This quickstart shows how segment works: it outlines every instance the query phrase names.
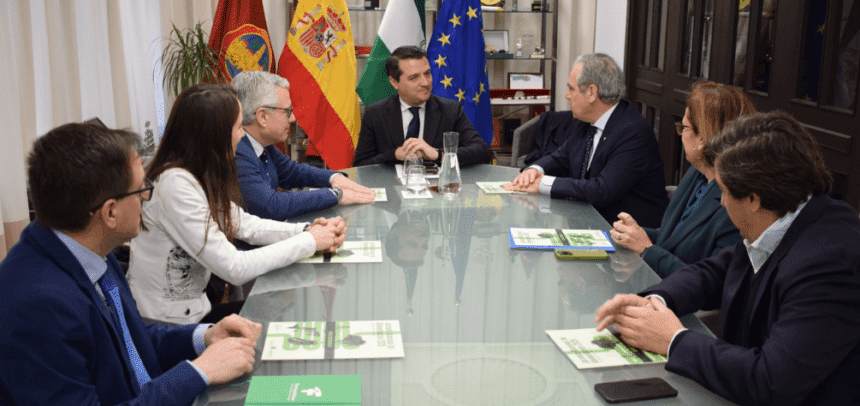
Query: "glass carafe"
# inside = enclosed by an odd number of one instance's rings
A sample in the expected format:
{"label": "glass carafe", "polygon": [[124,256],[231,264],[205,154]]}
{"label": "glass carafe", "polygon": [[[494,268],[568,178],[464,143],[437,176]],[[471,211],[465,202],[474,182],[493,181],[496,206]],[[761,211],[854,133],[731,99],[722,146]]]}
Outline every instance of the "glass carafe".
{"label": "glass carafe", "polygon": [[457,150],[459,135],[457,132],[443,132],[444,153],[442,161],[438,183],[439,192],[446,197],[454,197],[458,195],[461,185],[460,170],[457,155]]}

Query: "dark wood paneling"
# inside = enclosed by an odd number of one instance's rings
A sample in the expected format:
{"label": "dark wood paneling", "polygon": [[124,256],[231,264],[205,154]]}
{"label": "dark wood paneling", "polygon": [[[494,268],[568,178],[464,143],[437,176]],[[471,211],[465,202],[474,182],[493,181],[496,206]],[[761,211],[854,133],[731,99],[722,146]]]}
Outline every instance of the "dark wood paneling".
{"label": "dark wood paneling", "polygon": [[[857,209],[860,205],[860,142],[854,142],[860,128],[860,113],[821,105],[823,100],[828,100],[830,69],[836,51],[832,45],[824,45],[823,82],[817,103],[799,100],[795,96],[799,77],[803,47],[803,35],[808,1],[780,1],[775,16],[775,28],[769,86],[768,92],[753,91],[756,50],[761,23],[762,0],[753,0],[751,5],[745,81],[743,88],[760,111],[784,110],[799,120],[818,141],[827,166],[834,176],[834,196],[841,198]],[[628,31],[626,67],[629,100],[660,109],[660,123],[657,136],[666,169],[666,181],[674,185],[688,165],[684,159],[682,145],[674,130],[674,121],[683,114],[691,85],[697,80],[701,55],[701,34],[704,2],[694,1],[695,31],[692,45],[693,57],[689,76],[680,72],[684,63],[685,15],[686,0],[668,0],[667,30],[662,49],[665,53],[663,70],[639,64],[643,60],[645,27],[649,1],[628,0]],[[710,79],[719,83],[731,84],[733,75],[738,14],[738,0],[716,0],[709,74]],[[827,26],[838,27],[838,15],[842,10],[837,6],[838,0],[830,0],[828,5]],[[660,55],[652,54],[660,47],[651,43],[653,67]],[[826,44],[832,44],[836,30],[828,30]],[[653,36],[658,36],[660,29],[656,25]],[[658,16],[659,7],[655,7]]]}

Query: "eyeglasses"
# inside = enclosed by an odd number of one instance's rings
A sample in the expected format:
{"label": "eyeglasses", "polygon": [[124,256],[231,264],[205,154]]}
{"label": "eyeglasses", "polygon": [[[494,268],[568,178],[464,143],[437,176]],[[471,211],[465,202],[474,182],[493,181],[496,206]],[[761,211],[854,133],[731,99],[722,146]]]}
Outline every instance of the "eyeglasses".
{"label": "eyeglasses", "polygon": [[282,110],[286,113],[286,117],[288,120],[291,116],[293,109],[293,107],[292,106],[287,108],[276,107],[270,106],[263,106],[263,107],[271,109]]}
{"label": "eyeglasses", "polygon": [[693,127],[684,125],[683,122],[676,122],[675,125],[677,134],[682,136],[684,131],[687,127],[688,128],[692,131],[693,131]]}
{"label": "eyeglasses", "polygon": [[89,211],[91,215],[101,208],[107,200],[113,199],[118,200],[132,195],[139,194],[142,201],[149,201],[152,196],[152,191],[154,188],[152,181],[147,178],[144,178],[144,187],[140,189],[125,193],[106,199],[96,206]]}

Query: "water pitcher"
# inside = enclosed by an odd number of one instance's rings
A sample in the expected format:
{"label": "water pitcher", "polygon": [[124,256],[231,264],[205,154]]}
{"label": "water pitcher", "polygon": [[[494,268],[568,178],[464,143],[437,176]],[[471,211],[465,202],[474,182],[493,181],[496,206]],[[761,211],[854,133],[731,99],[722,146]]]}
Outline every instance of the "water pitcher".
{"label": "water pitcher", "polygon": [[444,151],[438,183],[439,192],[447,197],[453,197],[458,195],[461,185],[460,170],[457,155],[457,150],[459,133],[455,132],[443,132]]}

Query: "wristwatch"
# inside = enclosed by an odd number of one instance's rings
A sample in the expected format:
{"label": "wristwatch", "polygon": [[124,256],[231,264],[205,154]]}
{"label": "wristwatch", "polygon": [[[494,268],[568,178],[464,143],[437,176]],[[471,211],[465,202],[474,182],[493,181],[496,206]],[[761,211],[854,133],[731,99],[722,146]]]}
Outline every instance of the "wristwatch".
{"label": "wristwatch", "polygon": [[343,196],[343,191],[341,188],[334,186],[333,185],[330,189],[335,195],[339,203]]}

